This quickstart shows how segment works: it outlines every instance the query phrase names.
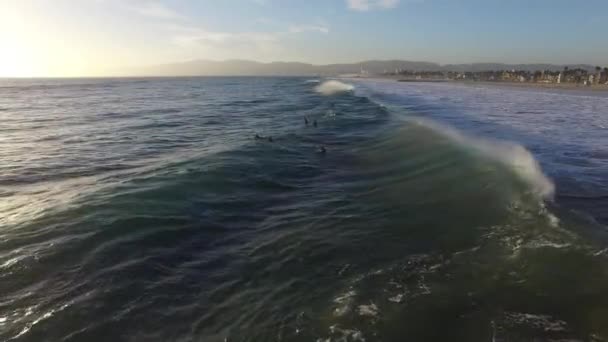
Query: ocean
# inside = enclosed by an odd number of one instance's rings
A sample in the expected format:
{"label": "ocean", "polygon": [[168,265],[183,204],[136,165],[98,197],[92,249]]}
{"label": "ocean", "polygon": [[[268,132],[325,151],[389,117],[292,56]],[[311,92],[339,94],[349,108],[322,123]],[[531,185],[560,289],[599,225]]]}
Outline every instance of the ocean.
{"label": "ocean", "polygon": [[604,341],[608,334],[608,93],[440,83],[400,83],[388,80],[212,77],[208,78],[51,79],[0,80],[0,341],[333,341]]}

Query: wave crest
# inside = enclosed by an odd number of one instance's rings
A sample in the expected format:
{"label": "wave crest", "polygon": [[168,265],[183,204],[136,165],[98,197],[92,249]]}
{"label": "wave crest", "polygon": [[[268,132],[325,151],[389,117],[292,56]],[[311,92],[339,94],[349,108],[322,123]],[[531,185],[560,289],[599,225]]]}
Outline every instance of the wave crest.
{"label": "wave crest", "polygon": [[327,96],[345,92],[353,91],[354,86],[350,84],[345,83],[335,80],[330,80],[325,82],[315,87],[315,91],[323,95]]}
{"label": "wave crest", "polygon": [[543,172],[539,163],[526,148],[518,144],[512,142],[493,140],[467,136],[450,127],[442,125],[427,119],[417,118],[412,120],[416,123],[427,127],[445,136],[455,142],[471,150],[480,154],[484,157],[502,164],[508,167],[531,187],[532,192],[546,199],[552,199],[555,192],[555,187],[553,183]]}

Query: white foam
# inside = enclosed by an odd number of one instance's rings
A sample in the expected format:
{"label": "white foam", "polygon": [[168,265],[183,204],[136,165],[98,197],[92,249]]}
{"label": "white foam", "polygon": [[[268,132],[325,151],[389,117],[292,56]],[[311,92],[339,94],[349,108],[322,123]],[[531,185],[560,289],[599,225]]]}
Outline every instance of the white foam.
{"label": "white foam", "polygon": [[338,317],[343,316],[348,313],[352,310],[352,304],[354,300],[356,293],[354,290],[350,290],[340,295],[333,300],[338,305],[334,309],[333,314]]}
{"label": "white foam", "polygon": [[26,257],[24,256],[18,256],[13,258],[12,258],[5,261],[4,263],[0,264],[0,269],[7,269],[14,265]]}
{"label": "white foam", "polygon": [[358,308],[359,315],[364,316],[372,317],[376,317],[378,314],[378,307],[373,303],[372,303],[368,305],[360,305]]}
{"label": "white foam", "polygon": [[483,141],[479,140],[475,142],[477,148],[487,156],[508,166],[518,175],[531,186],[533,191],[545,198],[549,199],[553,197],[555,189],[554,185],[550,179],[543,173],[539,164],[529,151],[522,146],[514,143],[499,142]]}
{"label": "white foam", "polygon": [[544,248],[562,249],[571,247],[572,245],[569,243],[561,243],[549,241],[541,240],[539,241],[533,241],[526,245],[527,248],[535,249]]}
{"label": "white foam", "polygon": [[396,295],[388,298],[388,301],[396,303],[402,303],[404,300],[405,295],[404,293],[400,293]]}
{"label": "white foam", "polygon": [[547,332],[560,332],[568,330],[568,326],[566,322],[555,318],[551,316],[542,314],[521,313],[517,312],[509,312],[505,314],[505,320],[512,325],[519,325],[530,326],[535,328],[539,328]]}
{"label": "white foam", "polygon": [[[30,331],[32,327],[33,327],[37,324],[52,317],[55,313],[62,311],[70,305],[71,304],[65,304],[60,307],[56,309],[51,309],[50,311],[46,312],[34,320],[26,324],[24,327],[18,334],[11,338],[12,339],[16,339],[22,336]],[[24,316],[28,316],[32,314],[32,311],[30,307]]]}
{"label": "white foam", "polygon": [[327,96],[345,92],[353,91],[354,86],[350,84],[345,83],[335,80],[330,80],[325,82],[315,87],[315,91],[323,95]]}
{"label": "white foam", "polygon": [[[330,326],[329,330],[332,335],[339,335],[338,341],[359,341],[364,342],[365,340],[362,332],[358,330],[354,329],[340,328],[337,324]],[[316,340],[319,341],[330,341],[333,339],[329,338],[325,340]]]}

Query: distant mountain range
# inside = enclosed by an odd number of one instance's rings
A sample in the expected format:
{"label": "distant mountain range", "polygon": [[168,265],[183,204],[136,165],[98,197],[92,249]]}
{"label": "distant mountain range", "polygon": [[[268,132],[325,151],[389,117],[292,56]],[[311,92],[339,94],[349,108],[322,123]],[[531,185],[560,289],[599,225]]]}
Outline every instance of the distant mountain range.
{"label": "distant mountain range", "polygon": [[[543,70],[562,70],[565,65],[545,64],[513,64],[491,63],[453,64],[441,65],[436,63],[415,61],[395,60],[372,60],[355,63],[319,65],[295,62],[278,62],[266,63],[244,60],[213,61],[209,60],[196,60],[192,61],[145,67],[120,72],[121,74],[126,73],[135,76],[304,76],[315,75],[328,76],[344,74],[358,74],[362,69],[369,74],[377,74],[398,69],[402,69],[414,71],[456,71],[460,72],[469,71],[504,70],[526,70],[530,71]],[[596,66],[582,64],[578,65],[567,65],[571,69],[580,68],[592,71]]]}

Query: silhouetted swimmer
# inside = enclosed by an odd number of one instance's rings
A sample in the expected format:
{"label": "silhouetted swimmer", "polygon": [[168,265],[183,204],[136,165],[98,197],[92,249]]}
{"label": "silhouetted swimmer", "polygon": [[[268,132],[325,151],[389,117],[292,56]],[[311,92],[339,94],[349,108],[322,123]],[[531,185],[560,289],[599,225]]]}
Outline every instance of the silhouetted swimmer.
{"label": "silhouetted swimmer", "polygon": [[316,127],[317,127],[317,122],[315,119],[313,122],[313,126]]}
{"label": "silhouetted swimmer", "polygon": [[274,141],[272,137],[270,136],[269,135],[268,140],[269,142],[273,142]]}
{"label": "silhouetted swimmer", "polygon": [[309,124],[308,118],[305,116],[304,119],[305,125],[308,126]]}
{"label": "silhouetted swimmer", "polygon": [[260,140],[264,138],[262,137],[258,134],[256,134],[255,137],[256,140]]}
{"label": "silhouetted swimmer", "polygon": [[317,151],[317,152],[321,154],[325,154],[327,151],[325,147],[326,146],[320,146]]}

